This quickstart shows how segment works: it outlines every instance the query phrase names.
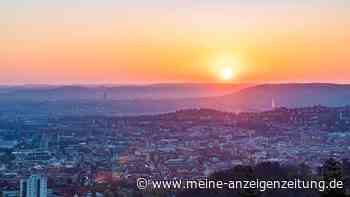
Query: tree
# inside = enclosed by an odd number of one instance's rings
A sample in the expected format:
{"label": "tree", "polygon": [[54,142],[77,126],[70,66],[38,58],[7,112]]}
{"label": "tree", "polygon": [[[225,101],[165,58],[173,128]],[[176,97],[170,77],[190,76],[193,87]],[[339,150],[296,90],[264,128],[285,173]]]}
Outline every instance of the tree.
{"label": "tree", "polygon": [[[323,166],[323,179],[326,183],[326,185],[329,185],[332,181],[336,180],[337,181],[344,181],[342,164],[336,160],[332,158],[326,161]],[[339,188],[333,189],[327,188],[325,192],[323,194],[324,197],[346,197],[344,188]]]}
{"label": "tree", "polygon": [[113,197],[116,195],[112,194],[114,193],[109,190],[108,190],[104,192],[103,196],[106,197]]}

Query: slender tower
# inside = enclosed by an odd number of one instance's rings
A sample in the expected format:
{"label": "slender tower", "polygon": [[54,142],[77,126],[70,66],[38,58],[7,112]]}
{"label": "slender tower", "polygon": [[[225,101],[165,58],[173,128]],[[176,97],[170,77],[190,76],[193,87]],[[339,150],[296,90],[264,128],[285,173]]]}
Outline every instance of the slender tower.
{"label": "slender tower", "polygon": [[106,91],[103,93],[103,99],[106,100],[108,99],[108,95]]}
{"label": "slender tower", "polygon": [[271,105],[272,109],[276,109],[276,105],[275,100],[276,99],[272,98]]}

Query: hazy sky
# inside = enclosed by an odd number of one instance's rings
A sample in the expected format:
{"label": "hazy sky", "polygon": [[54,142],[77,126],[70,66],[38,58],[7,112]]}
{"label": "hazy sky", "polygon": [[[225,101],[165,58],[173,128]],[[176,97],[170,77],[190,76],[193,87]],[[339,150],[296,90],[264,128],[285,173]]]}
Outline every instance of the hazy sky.
{"label": "hazy sky", "polygon": [[346,0],[185,0],[156,0],[152,1],[134,0],[61,0],[57,1],[39,0],[0,0],[0,84],[43,83],[147,83],[170,82],[221,82],[219,75],[224,66],[230,67],[235,76],[230,82],[340,82],[350,82],[350,1]]}

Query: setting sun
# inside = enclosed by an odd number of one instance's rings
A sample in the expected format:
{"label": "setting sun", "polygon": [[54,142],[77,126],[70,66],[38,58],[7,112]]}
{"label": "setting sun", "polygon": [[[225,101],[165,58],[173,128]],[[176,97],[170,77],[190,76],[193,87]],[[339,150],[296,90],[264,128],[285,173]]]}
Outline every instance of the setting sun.
{"label": "setting sun", "polygon": [[230,80],[234,78],[234,73],[232,68],[228,67],[224,68],[223,68],[220,73],[220,77],[224,80]]}
{"label": "setting sun", "polygon": [[225,55],[217,56],[215,59],[214,57],[212,63],[211,61],[211,66],[216,75],[220,81],[227,81],[235,79],[237,77],[238,73],[241,68],[241,64],[238,58],[237,58],[230,54],[223,54]]}

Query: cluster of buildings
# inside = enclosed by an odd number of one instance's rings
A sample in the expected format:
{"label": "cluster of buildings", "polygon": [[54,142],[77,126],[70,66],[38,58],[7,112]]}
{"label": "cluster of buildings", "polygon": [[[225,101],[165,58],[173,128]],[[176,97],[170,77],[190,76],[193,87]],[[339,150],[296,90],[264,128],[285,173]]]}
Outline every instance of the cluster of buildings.
{"label": "cluster of buildings", "polygon": [[[94,185],[121,181],[131,182],[140,177],[145,177],[167,179],[177,178],[190,179],[207,177],[214,172],[231,168],[236,165],[247,164],[254,164],[265,161],[278,162],[282,164],[307,164],[315,172],[329,156],[340,159],[349,158],[350,142],[350,107],[331,108],[316,106],[315,107],[294,109],[278,108],[272,111],[256,113],[228,113],[205,109],[194,109],[159,115],[126,117],[70,117],[42,120],[27,120],[18,127],[0,130],[0,140],[5,143],[0,143],[0,191],[13,192],[12,196],[49,196],[89,196]],[[6,195],[11,197],[11,192]]]}
{"label": "cluster of buildings", "polygon": [[36,174],[33,175],[29,176],[30,177],[20,179],[18,188],[2,188],[2,197],[48,197],[54,196],[48,192],[47,181],[47,177],[42,175]]}

